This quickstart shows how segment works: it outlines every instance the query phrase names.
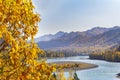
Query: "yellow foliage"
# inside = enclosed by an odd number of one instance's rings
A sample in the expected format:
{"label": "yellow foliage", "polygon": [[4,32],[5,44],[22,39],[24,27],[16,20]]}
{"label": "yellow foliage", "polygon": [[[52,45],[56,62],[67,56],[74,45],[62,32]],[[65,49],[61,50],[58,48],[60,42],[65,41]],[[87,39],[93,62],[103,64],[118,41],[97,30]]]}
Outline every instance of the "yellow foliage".
{"label": "yellow foliage", "polygon": [[[39,62],[37,61],[38,55],[38,54],[42,54],[43,50],[39,49],[37,45],[35,44],[34,39],[34,35],[37,33],[38,29],[38,23],[40,20],[39,14],[35,14],[33,10],[34,8],[33,3],[32,5],[32,0],[0,0],[0,80],[49,80],[51,76],[53,71],[55,71],[55,67],[53,66],[49,66],[45,61]],[[28,42],[28,39],[30,39],[30,42]]]}
{"label": "yellow foliage", "polygon": [[[38,63],[38,54],[42,54],[44,51],[40,49],[34,41],[34,36],[38,31],[38,22],[41,20],[39,14],[34,13],[34,7],[32,3],[32,0],[0,0],[0,80],[56,80],[56,78],[52,78],[53,76],[52,74],[55,70],[55,65],[50,66],[44,61],[39,61]],[[57,78],[58,78],[57,80],[66,80],[66,78],[64,76],[64,72],[59,72]],[[30,41],[27,40],[30,39]]]}

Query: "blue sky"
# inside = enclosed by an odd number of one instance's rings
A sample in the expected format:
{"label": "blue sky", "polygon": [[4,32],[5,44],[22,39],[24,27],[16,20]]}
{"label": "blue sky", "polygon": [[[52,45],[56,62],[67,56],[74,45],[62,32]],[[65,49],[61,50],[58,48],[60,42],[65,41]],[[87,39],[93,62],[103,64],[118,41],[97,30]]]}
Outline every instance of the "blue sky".
{"label": "blue sky", "polygon": [[94,27],[100,26],[101,27],[108,27],[119,26],[120,24],[120,0],[33,0],[33,2],[35,6],[36,7],[35,12],[38,12],[41,16],[42,20],[39,24],[39,34],[38,32],[37,37],[45,34],[55,33],[59,31],[63,31],[67,32],[74,31],[82,31],[93,28]]}

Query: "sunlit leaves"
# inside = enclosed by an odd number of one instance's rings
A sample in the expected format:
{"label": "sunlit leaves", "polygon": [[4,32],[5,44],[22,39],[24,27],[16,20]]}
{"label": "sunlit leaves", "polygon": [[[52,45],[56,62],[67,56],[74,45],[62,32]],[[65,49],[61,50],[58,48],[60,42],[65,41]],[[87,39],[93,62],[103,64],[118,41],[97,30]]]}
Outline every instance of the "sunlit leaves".
{"label": "sunlit leaves", "polygon": [[[47,66],[49,65],[45,62],[44,61],[38,62],[38,54],[42,54],[43,52],[43,50],[39,49],[37,45],[35,44],[34,39],[34,35],[37,33],[38,29],[38,23],[40,20],[39,14],[34,13],[33,8],[34,10],[34,7],[31,0],[0,0],[0,80],[49,80],[52,73],[55,69],[54,66]],[[30,39],[30,41],[27,40]]]}

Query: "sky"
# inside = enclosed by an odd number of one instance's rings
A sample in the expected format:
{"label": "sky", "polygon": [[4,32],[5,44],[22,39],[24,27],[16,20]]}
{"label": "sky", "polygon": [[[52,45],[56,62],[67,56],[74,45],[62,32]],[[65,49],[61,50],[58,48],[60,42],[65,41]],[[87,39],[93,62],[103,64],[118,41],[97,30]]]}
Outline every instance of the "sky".
{"label": "sky", "polygon": [[33,4],[34,4],[36,8],[35,7],[35,12],[39,13],[41,18],[42,18],[41,22],[39,24],[39,31],[36,37],[41,36],[47,34],[53,34],[59,31],[69,32],[74,31],[84,31],[90,29],[94,27],[108,27],[119,26],[120,24],[120,0],[33,0]]}

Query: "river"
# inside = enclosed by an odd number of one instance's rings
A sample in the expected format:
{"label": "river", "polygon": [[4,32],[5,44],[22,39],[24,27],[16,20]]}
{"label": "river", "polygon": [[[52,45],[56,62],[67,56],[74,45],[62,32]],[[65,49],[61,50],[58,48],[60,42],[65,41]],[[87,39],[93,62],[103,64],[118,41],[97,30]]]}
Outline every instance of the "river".
{"label": "river", "polygon": [[[69,57],[65,58],[64,56],[64,58],[60,58],[48,59],[47,62],[51,62],[62,61],[72,61],[83,62],[88,63],[97,64],[99,67],[91,69],[81,70],[76,71],[78,76],[80,79],[81,80],[120,80],[120,79],[115,76],[117,75],[115,74],[120,73],[120,63],[110,62],[98,60],[93,60],[87,59],[90,57],[88,56],[78,56],[74,57]],[[68,76],[68,72],[66,72],[65,75]]]}

